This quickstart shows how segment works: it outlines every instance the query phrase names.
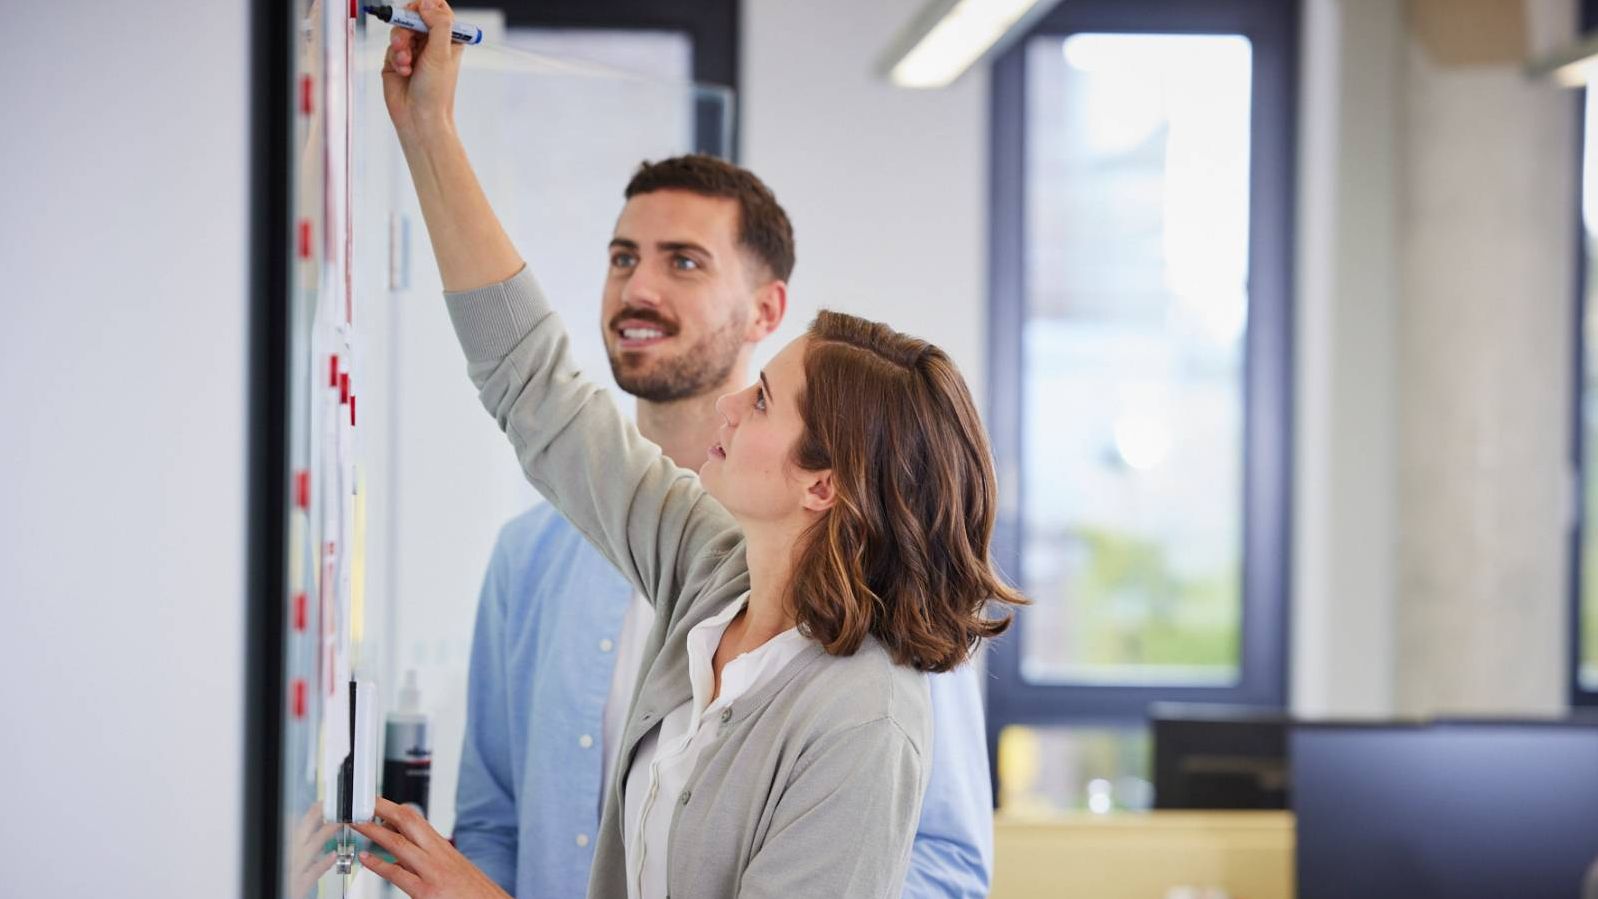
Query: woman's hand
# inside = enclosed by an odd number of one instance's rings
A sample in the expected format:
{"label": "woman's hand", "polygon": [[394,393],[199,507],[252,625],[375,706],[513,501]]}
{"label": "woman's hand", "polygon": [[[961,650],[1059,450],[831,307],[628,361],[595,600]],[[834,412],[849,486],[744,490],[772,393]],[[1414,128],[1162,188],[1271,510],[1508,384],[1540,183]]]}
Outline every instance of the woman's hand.
{"label": "woman's hand", "polygon": [[311,893],[319,880],[335,863],[335,854],[325,850],[327,843],[337,834],[338,826],[324,822],[319,804],[313,803],[297,823],[293,835],[291,854],[291,895],[296,899],[301,899]]}
{"label": "woman's hand", "polygon": [[416,811],[380,797],[376,800],[376,810],[383,823],[351,825],[354,829],[394,855],[398,863],[388,863],[367,852],[360,854],[363,865],[415,899],[486,899],[493,896],[508,899],[508,895],[443,837]]}
{"label": "woman's hand", "polygon": [[425,35],[397,26],[393,27],[382,73],[386,105],[402,142],[407,142],[453,126],[454,100],[464,46],[451,41],[452,12],[446,0],[422,0],[406,4],[406,8],[416,11],[430,29]]}

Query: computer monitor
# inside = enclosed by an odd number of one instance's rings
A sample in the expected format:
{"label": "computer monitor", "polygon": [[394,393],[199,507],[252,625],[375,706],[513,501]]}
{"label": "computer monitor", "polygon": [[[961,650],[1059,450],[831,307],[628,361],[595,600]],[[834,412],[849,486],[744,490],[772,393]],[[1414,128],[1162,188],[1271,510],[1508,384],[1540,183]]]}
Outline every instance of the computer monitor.
{"label": "computer monitor", "polygon": [[1287,757],[1287,732],[1289,720],[1281,711],[1267,708],[1192,704],[1157,704],[1149,709],[1154,748],[1154,802],[1156,809],[1285,809],[1288,803],[1289,769]]}
{"label": "computer monitor", "polygon": [[1598,728],[1589,723],[1460,722],[1428,725],[1294,725],[1289,738],[1297,834],[1296,877],[1298,899],[1580,899],[1589,867],[1598,859]]}

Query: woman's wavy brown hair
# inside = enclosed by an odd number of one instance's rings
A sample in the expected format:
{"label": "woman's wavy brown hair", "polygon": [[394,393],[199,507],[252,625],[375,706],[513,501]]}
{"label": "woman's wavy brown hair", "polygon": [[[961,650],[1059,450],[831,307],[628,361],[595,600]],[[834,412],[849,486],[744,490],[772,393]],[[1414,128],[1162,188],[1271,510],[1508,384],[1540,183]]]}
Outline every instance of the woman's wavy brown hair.
{"label": "woman's wavy brown hair", "polygon": [[795,448],[795,463],[807,472],[831,469],[837,501],[806,533],[799,551],[790,595],[798,625],[834,655],[853,654],[868,634],[880,641],[896,663],[934,672],[948,671],[966,660],[979,641],[1005,631],[1011,615],[989,616],[989,600],[1012,605],[1027,602],[993,569],[988,552],[996,515],[996,479],[985,432],[962,376],[942,349],[878,323],[824,310],[810,326],[804,362],[806,382],[798,404],[806,428]]}

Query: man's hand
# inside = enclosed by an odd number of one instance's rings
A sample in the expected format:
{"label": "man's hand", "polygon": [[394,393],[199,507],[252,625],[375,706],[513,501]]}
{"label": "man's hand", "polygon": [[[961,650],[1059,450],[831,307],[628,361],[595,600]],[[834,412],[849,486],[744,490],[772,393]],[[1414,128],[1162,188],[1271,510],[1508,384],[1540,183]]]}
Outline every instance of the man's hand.
{"label": "man's hand", "polygon": [[422,0],[407,4],[407,8],[417,12],[430,29],[428,35],[397,27],[393,27],[382,73],[385,101],[402,143],[429,134],[431,129],[453,127],[454,100],[464,46],[451,41],[452,11],[445,0]]}
{"label": "man's hand", "polygon": [[369,853],[361,853],[362,864],[415,899],[508,899],[507,894],[436,831],[415,811],[379,797],[376,802],[376,810],[383,823],[351,825],[359,832],[394,855],[398,863],[387,863]]}

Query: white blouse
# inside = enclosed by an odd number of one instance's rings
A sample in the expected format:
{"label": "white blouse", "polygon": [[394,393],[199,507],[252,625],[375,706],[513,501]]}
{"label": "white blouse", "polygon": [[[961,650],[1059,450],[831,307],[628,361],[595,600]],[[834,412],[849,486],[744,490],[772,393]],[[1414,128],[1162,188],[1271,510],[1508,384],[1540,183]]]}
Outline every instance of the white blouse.
{"label": "white blouse", "polygon": [[625,613],[621,629],[614,641],[604,640],[601,644],[602,650],[616,653],[611,685],[603,711],[601,746],[603,755],[601,788],[598,807],[601,814],[612,783],[633,689],[641,668],[645,644],[655,620],[655,610],[641,594],[635,592]]}
{"label": "white blouse", "polygon": [[695,626],[686,637],[693,697],[668,714],[659,726],[641,740],[625,780],[623,824],[629,899],[663,899],[667,894],[667,848],[673,811],[685,790],[702,750],[716,738],[718,728],[700,726],[731,715],[731,704],[771,680],[810,643],[796,628],[787,629],[759,647],[728,662],[721,673],[721,690],[714,703],[709,702],[715,686],[712,658],[729,623],[747,603],[748,593],[721,613]]}

